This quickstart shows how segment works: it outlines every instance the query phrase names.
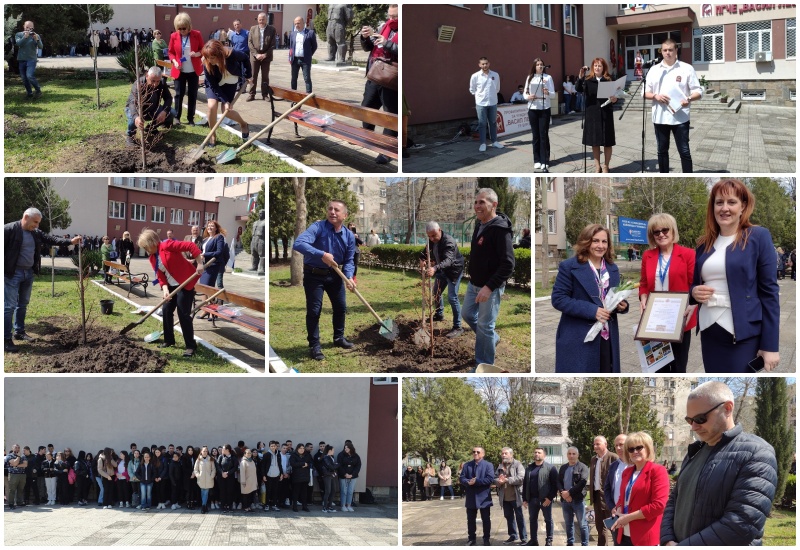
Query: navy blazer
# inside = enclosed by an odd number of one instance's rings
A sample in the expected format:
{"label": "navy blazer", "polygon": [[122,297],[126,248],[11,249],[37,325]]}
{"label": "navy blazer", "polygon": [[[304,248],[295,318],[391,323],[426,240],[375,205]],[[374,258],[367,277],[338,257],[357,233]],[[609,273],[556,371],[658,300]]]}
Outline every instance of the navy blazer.
{"label": "navy blazer", "polygon": [[[583,343],[584,338],[595,322],[597,309],[602,306],[596,279],[592,272],[593,268],[590,262],[579,263],[575,256],[560,263],[556,280],[551,295],[551,302],[554,308],[562,312],[556,335],[556,359],[555,372],[560,373],[599,373],[600,334],[592,342]],[[620,372],[620,355],[618,323],[616,317],[617,312],[613,311],[608,322],[612,350],[613,372]],[[610,289],[620,284],[619,267],[612,263],[606,263],[610,279]]]}
{"label": "navy blazer", "polygon": [[[304,37],[303,46],[303,62],[307,64],[312,64],[312,57],[317,48],[317,41],[315,32],[311,29],[307,28],[303,30]],[[294,60],[294,54],[296,43],[296,38],[297,32],[295,28],[290,31],[289,60],[291,64]]]}
{"label": "navy blazer", "polygon": [[[735,338],[741,340],[756,336],[760,337],[759,350],[774,352],[779,351],[779,322],[780,317],[779,288],[777,283],[776,254],[769,231],[765,227],[753,226],[746,230],[749,234],[745,250],[738,246],[733,249],[729,247],[726,253],[726,274],[729,290],[734,327]],[[693,284],[691,290],[696,286],[703,284],[701,273],[704,263],[714,251],[713,245],[708,251],[702,244],[696,250],[696,259]],[[697,303],[694,299],[690,297],[691,303]]]}
{"label": "navy blazer", "polygon": [[[226,69],[228,73],[239,77],[239,84],[249,79],[252,75],[249,57],[240,51],[234,49],[225,59]],[[206,83],[215,93],[219,93],[221,86],[222,74],[218,67],[212,67],[211,72],[204,65],[204,71]]]}
{"label": "navy blazer", "polygon": [[[484,459],[477,463],[473,460],[464,464],[460,478],[461,487],[464,489],[466,495],[465,502],[465,507],[471,509],[480,509],[492,506],[491,490],[491,486],[494,481],[494,467],[491,463]],[[472,478],[476,478],[476,483],[470,486],[468,483]]]}
{"label": "navy blazer", "polygon": [[[223,272],[224,274],[225,265],[222,261],[224,250],[227,246],[224,236],[220,233],[211,238],[205,247],[205,253],[203,251],[204,261],[207,262],[213,258],[216,258],[215,263],[207,267],[205,271],[208,273],[209,277],[215,277],[218,273]],[[213,285],[213,280],[211,284]]]}
{"label": "navy blazer", "polygon": [[628,466],[619,460],[615,460],[609,467],[603,486],[605,503],[608,510],[612,510],[616,505],[614,498],[614,485],[615,475],[618,468],[625,468]]}

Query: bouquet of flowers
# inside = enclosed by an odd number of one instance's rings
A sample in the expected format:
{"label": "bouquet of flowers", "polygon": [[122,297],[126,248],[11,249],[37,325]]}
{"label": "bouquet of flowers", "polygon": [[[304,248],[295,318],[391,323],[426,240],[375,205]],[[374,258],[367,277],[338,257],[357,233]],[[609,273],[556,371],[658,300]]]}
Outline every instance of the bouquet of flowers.
{"label": "bouquet of flowers", "polygon": [[[632,294],[633,290],[639,287],[641,283],[635,283],[627,281],[616,288],[609,289],[602,306],[609,311],[614,311],[620,303],[628,298]],[[584,343],[593,341],[603,328],[604,322],[596,321],[585,337]]]}

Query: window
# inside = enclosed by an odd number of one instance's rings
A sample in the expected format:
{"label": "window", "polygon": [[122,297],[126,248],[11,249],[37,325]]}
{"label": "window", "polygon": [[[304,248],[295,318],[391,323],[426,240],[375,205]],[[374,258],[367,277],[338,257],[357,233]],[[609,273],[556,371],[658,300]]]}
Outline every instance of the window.
{"label": "window", "polygon": [[263,11],[263,4],[253,4],[249,5],[249,10],[254,11]]}
{"label": "window", "polygon": [[229,10],[243,10],[243,4],[230,4],[229,6]]}
{"label": "window", "polygon": [[530,23],[535,26],[552,29],[551,12],[551,6],[548,4],[534,4],[530,6]]}
{"label": "window", "polygon": [[363,211],[365,206],[365,204],[363,200],[359,200],[359,211]]}
{"label": "window", "polygon": [[669,424],[674,423],[674,414],[672,413],[666,413],[664,417],[665,421],[665,423]]}
{"label": "window", "polygon": [[535,407],[535,415],[561,415],[561,406],[557,404],[540,404]]}
{"label": "window", "polygon": [[796,58],[796,18],[791,18],[786,20],[786,54],[787,58]]}
{"label": "window", "polygon": [[135,204],[135,203],[131,205],[131,220],[136,221],[146,221],[146,205],[140,204]]}
{"label": "window", "polygon": [[651,378],[653,377],[645,379],[647,380],[647,386],[650,387],[656,387],[656,378]]}
{"label": "window", "polygon": [[170,211],[170,223],[174,225],[183,225],[183,209],[179,209],[171,208]]}
{"label": "window", "polygon": [[548,218],[547,222],[548,226],[548,233],[553,234],[557,233],[556,220],[556,210],[548,210]]}
{"label": "window", "polygon": [[208,221],[216,220],[215,219],[216,214],[212,213],[206,212],[205,215],[205,222],[207,225]]}
{"label": "window", "polygon": [[184,185],[184,194],[188,196],[191,196],[193,187],[192,184],[188,184],[188,183]]}
{"label": "window", "polygon": [[564,7],[564,33],[568,35],[579,36],[578,31],[578,20],[577,7],[576,5],[566,4]]}
{"label": "window", "polygon": [[281,12],[282,10],[282,4],[271,4],[273,5],[269,5],[269,12]]}
{"label": "window", "polygon": [[169,180],[163,180],[162,183],[162,190],[165,192],[169,192],[171,187],[171,181]]}
{"label": "window", "polygon": [[399,383],[399,377],[373,377],[372,380],[373,385],[395,385]]}
{"label": "window", "polygon": [[150,189],[154,191],[158,190],[159,184],[158,179],[152,179],[150,182]]}
{"label": "window", "polygon": [[224,180],[224,186],[226,187],[230,187],[234,185],[235,183],[236,178],[232,177],[225,177]]}
{"label": "window", "polygon": [[184,8],[199,8],[200,6],[200,4],[182,4],[180,5]]}
{"label": "window", "polygon": [[664,406],[670,407],[674,407],[675,402],[674,397],[665,396],[663,402]]}
{"label": "window", "polygon": [[200,212],[198,211],[193,211],[189,210],[188,213],[187,225],[191,226],[198,225],[199,225],[200,219]]}
{"label": "window", "polygon": [[174,182],[173,185],[173,190],[175,194],[180,194],[181,192],[181,183],[179,182]]}
{"label": "window", "polygon": [[383,188],[379,190],[379,196],[382,198],[386,198],[387,194],[387,192],[385,188]]}
{"label": "window", "polygon": [[693,62],[705,63],[712,62],[720,62],[724,61],[723,36],[723,25],[718,25],[698,29],[694,29],[693,44]]}
{"label": "window", "polygon": [[489,4],[486,9],[486,13],[501,17],[513,19],[515,18],[515,5],[511,4],[506,5],[496,4]]}
{"label": "window", "polygon": [[138,187],[141,189],[147,189],[147,178],[139,178],[139,183]]}
{"label": "window", "polygon": [[125,203],[116,201],[109,200],[108,205],[108,218],[123,219],[125,218]]}
{"label": "window", "polygon": [[537,424],[538,432],[538,436],[562,436],[562,429],[560,424]]}
{"label": "window", "polygon": [[754,60],[756,52],[767,51],[771,51],[771,21],[760,21],[754,22],[737,24],[737,60]]}
{"label": "window", "polygon": [[152,206],[152,214],[151,221],[154,223],[165,223],[165,207]]}
{"label": "window", "polygon": [[657,400],[656,396],[653,394],[651,395],[650,396],[650,404],[652,407],[656,406]]}
{"label": "window", "polygon": [[119,177],[113,177],[112,179],[112,183],[115,185],[123,185],[123,179],[125,178]]}
{"label": "window", "polygon": [[222,4],[207,4],[207,9],[222,9]]}

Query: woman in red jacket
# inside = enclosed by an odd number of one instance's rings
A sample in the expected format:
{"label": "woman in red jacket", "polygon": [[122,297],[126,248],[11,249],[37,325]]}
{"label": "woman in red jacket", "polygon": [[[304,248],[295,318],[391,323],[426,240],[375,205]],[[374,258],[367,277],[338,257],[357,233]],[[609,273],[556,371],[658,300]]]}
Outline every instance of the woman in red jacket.
{"label": "woman in red jacket", "polygon": [[[696,254],[694,250],[677,244],[679,235],[675,218],[671,214],[661,213],[653,215],[649,220],[647,234],[649,244],[652,248],[644,252],[642,256],[640,285],[639,289],[640,309],[644,311],[649,293],[656,291],[689,292],[693,280]],[[671,343],[675,360],[657,372],[685,373],[691,341],[691,329],[697,325],[696,309],[687,321],[682,343]]]}
{"label": "woman in red jacket", "polygon": [[[155,271],[165,298],[184,282],[196,273],[202,274],[204,267],[204,258],[199,248],[190,241],[166,240],[162,242],[156,232],[150,229],[144,229],[138,238],[138,246],[145,249],[148,254],[151,265]],[[195,278],[162,307],[164,341],[159,347],[171,347],[175,345],[174,326],[174,314],[176,307],[186,347],[184,357],[193,357],[196,348],[191,314],[195,293]],[[197,263],[197,270],[182,254],[188,251]]]}
{"label": "woman in red jacket", "polygon": [[620,496],[613,514],[617,518],[611,529],[616,531],[615,536],[618,545],[629,546],[658,546],[662,519],[670,489],[668,471],[661,465],[654,462],[655,455],[653,441],[649,434],[642,432],[635,432],[627,436],[622,458],[626,463],[634,465],[624,470],[620,481]]}
{"label": "woman in red jacket", "polygon": [[175,83],[175,108],[176,112],[175,123],[179,122],[181,116],[183,104],[183,96],[186,95],[188,104],[187,119],[189,125],[194,125],[194,119],[199,82],[199,77],[203,71],[201,56],[202,58],[203,39],[200,32],[192,29],[191,19],[188,14],[181,12],[174,19],[175,32],[171,34],[168,49],[169,59],[173,65],[171,73]]}

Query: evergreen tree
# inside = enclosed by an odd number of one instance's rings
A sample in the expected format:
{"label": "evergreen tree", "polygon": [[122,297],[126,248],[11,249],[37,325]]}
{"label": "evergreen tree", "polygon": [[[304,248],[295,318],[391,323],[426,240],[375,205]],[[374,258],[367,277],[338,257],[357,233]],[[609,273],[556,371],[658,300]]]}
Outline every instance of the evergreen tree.
{"label": "evergreen tree", "polygon": [[21,220],[26,208],[33,207],[39,209],[42,213],[42,218],[39,229],[46,233],[50,233],[54,229],[69,227],[73,223],[69,214],[70,204],[68,200],[61,198],[53,187],[51,178],[12,177],[4,179],[4,223],[9,223]]}
{"label": "evergreen tree", "polygon": [[61,49],[73,44],[80,44],[86,40],[87,24],[90,19],[94,23],[107,24],[113,16],[114,11],[111,5],[105,4],[94,5],[62,3],[46,3],[38,4],[4,4],[4,18],[17,18],[17,26],[15,32],[22,31],[22,27],[25,21],[30,20],[34,22],[36,32],[41,35],[43,43],[45,47],[46,55],[56,54]]}
{"label": "evergreen tree", "polygon": [[514,457],[525,465],[533,460],[533,453],[538,443],[537,435],[538,431],[534,416],[534,409],[527,395],[520,391],[514,391],[506,410],[502,416],[502,430],[504,443],[498,450],[495,456],[499,456],[500,449],[505,446],[511,447],[514,451]]}
{"label": "evergreen tree", "polygon": [[593,187],[578,191],[573,197],[569,206],[565,212],[565,228],[567,241],[574,245],[577,241],[579,234],[587,225],[595,223],[605,225],[602,202],[595,192]]}
{"label": "evergreen tree", "polygon": [[764,177],[760,178],[752,178],[747,181],[748,186],[755,196],[755,206],[751,217],[751,221],[768,229],[772,236],[774,245],[783,247],[787,253],[795,248],[796,234],[796,218],[795,207],[790,194],[790,190],[781,186],[777,180],[770,178]]}
{"label": "evergreen tree", "polygon": [[508,178],[502,177],[477,177],[478,188],[490,188],[494,190],[498,197],[498,202],[497,211],[504,214],[513,221],[517,205],[518,195],[509,188]]}
{"label": "evergreen tree", "polygon": [[779,504],[782,499],[795,445],[793,429],[787,421],[789,402],[786,379],[782,377],[759,377],[756,386],[756,428],[755,433],[774,447],[778,469],[778,479],[774,502]]}

